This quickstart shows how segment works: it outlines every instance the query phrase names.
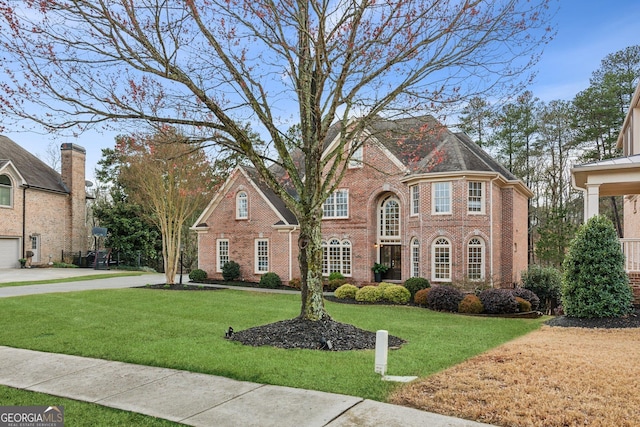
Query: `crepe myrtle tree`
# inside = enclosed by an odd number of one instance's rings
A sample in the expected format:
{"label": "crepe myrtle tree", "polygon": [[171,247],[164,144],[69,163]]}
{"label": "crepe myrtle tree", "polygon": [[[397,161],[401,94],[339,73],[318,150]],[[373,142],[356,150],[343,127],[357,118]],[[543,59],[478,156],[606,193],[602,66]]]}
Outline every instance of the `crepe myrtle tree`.
{"label": "crepe myrtle tree", "polygon": [[[5,75],[0,80],[0,111],[8,116],[33,120],[49,130],[79,132],[97,124],[123,126],[127,123],[170,124],[190,132],[193,140],[231,148],[246,156],[266,183],[298,218],[302,296],[301,319],[317,320],[327,317],[322,296],[321,265],[322,258],[321,235],[322,203],[336,188],[346,170],[349,156],[365,141],[360,135],[375,117],[441,112],[475,96],[487,97],[517,92],[531,78],[529,72],[555,31],[550,23],[555,10],[550,0],[387,0],[162,0],[61,0],[21,1],[0,0],[0,41]],[[255,147],[240,123],[251,122],[268,143],[272,159]],[[299,162],[290,152],[285,130],[294,124],[299,125]],[[339,126],[335,149],[325,154],[324,145],[331,125]],[[286,182],[274,173],[273,161],[285,172]]]}

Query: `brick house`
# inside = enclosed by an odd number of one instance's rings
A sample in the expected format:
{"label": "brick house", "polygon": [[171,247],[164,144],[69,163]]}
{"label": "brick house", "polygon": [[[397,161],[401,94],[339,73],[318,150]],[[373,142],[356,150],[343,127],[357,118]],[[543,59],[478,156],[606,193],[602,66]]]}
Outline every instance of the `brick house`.
{"label": "brick house", "polygon": [[18,259],[24,257],[29,250],[34,253],[32,260],[33,265],[44,264],[50,261],[61,261],[63,251],[87,251],[88,235],[86,223],[85,149],[75,144],[65,143],[61,145],[61,174],[57,172],[10,139],[0,135],[0,268],[11,268],[19,266]]}
{"label": "brick house", "polygon": [[[527,205],[532,193],[525,185],[462,133],[453,133],[430,116],[418,118],[395,120],[378,119],[367,129],[365,142],[352,159],[338,190],[325,201],[322,227],[324,253],[323,274],[339,271],[356,283],[372,282],[374,278],[371,268],[376,261],[389,267],[382,280],[401,282],[412,276],[426,277],[434,284],[474,280],[491,282],[495,286],[509,286],[520,279],[520,273],[527,268]],[[213,278],[220,278],[222,265],[229,260],[239,262],[244,280],[257,281],[267,270],[277,273],[285,282],[300,275],[297,263],[298,222],[275,194],[265,186],[251,167],[237,167],[192,227],[198,234],[199,267]],[[325,151],[332,150],[339,137],[339,129],[336,125],[327,139]]]}

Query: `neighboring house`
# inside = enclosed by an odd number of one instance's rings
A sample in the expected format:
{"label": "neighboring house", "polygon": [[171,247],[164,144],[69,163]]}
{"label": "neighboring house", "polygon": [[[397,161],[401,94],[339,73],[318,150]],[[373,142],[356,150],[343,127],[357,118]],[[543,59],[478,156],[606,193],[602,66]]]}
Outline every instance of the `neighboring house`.
{"label": "neighboring house", "polygon": [[[323,274],[339,271],[356,283],[373,282],[372,265],[379,261],[390,268],[383,276],[383,280],[400,282],[415,276],[427,278],[433,283],[447,283],[471,280],[491,282],[496,286],[509,286],[520,280],[520,273],[527,269],[527,205],[532,193],[525,185],[462,133],[453,133],[430,116],[417,119],[388,120],[380,118],[369,128],[364,146],[356,152],[338,190],[325,201],[322,228],[324,251]],[[300,277],[297,259],[298,222],[280,199],[264,185],[255,171],[247,167],[237,167],[193,226],[198,234],[199,266],[211,277],[219,279],[224,262],[233,261],[240,263],[243,280],[256,281],[266,272],[273,271],[285,281]],[[325,153],[334,148],[340,129],[334,126],[326,143]]]}
{"label": "neighboring house", "polygon": [[624,156],[575,166],[571,170],[574,189],[583,190],[584,198],[584,215],[585,221],[599,213],[599,198],[606,196],[624,196],[624,220],[622,247],[626,257],[626,263],[625,267],[628,274],[636,296],[636,303],[640,303],[640,162],[640,82],[634,93],[629,109],[618,137],[617,148],[622,150]]}
{"label": "neighboring house", "polygon": [[75,144],[65,143],[61,145],[61,175],[29,152],[8,138],[0,135],[0,268],[19,267],[18,259],[25,257],[27,251],[32,251],[34,255],[32,261],[33,265],[44,264],[62,260],[62,251],[69,252],[87,251],[88,237],[86,224],[85,149]]}

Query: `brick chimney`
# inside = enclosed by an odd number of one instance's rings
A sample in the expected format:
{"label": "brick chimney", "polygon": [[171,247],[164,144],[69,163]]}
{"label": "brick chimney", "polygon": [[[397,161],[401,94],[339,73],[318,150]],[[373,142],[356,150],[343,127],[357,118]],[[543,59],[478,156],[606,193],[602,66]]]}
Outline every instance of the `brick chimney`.
{"label": "brick chimney", "polygon": [[67,227],[69,239],[66,250],[74,252],[80,251],[85,252],[88,246],[86,219],[86,187],[85,174],[86,152],[85,148],[72,143],[63,143],[61,146],[61,177],[63,182],[69,191],[68,210],[69,219]]}

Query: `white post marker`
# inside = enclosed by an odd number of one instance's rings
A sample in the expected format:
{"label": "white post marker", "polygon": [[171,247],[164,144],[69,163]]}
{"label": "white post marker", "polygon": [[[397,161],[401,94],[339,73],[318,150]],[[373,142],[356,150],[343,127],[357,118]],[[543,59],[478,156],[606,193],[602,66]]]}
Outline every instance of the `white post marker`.
{"label": "white post marker", "polygon": [[386,375],[388,355],[388,331],[384,330],[378,330],[376,333],[375,360],[375,372],[381,375],[383,381],[404,382],[409,382],[415,380],[417,376],[388,376]]}

